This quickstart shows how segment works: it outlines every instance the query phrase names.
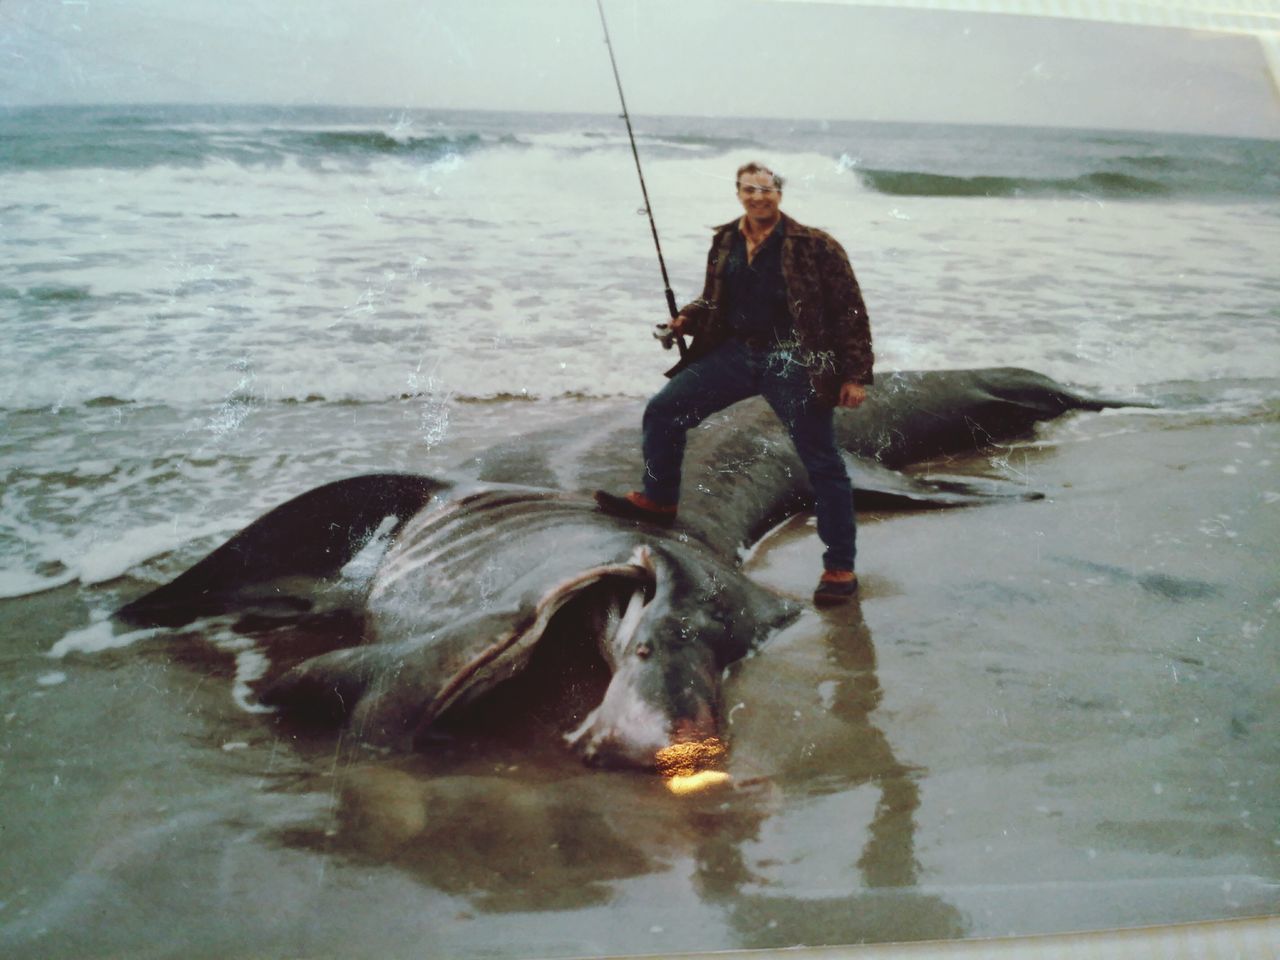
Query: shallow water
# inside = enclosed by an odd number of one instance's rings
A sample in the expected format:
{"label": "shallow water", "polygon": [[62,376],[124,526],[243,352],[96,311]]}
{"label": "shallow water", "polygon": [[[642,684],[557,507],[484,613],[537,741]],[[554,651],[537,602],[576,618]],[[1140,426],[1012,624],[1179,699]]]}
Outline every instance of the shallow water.
{"label": "shallow water", "polygon": [[[68,587],[5,603],[5,618],[25,638],[3,658],[6,870],[0,934],[8,956],[169,955],[153,938],[162,921],[185,956],[276,953],[355,956],[561,956],[1033,933],[1264,914],[1275,909],[1280,885],[1276,677],[1280,600],[1269,561],[1279,529],[1275,465],[1280,445],[1273,405],[1208,422],[1202,413],[1081,415],[1048,427],[1041,440],[922,469],[1018,476],[1049,499],[965,509],[864,516],[861,531],[862,600],[848,609],[808,614],[731,672],[726,691],[735,786],[676,797],[653,775],[589,771],[572,759],[549,730],[519,720],[453,736],[417,757],[389,757],[331,737],[294,740],[266,717],[238,709],[232,695],[237,653],[199,633],[154,636],[122,649],[48,657],[51,643],[130,586]],[[774,589],[803,598],[821,550],[802,518],[772,535],[752,561],[752,575]]]}

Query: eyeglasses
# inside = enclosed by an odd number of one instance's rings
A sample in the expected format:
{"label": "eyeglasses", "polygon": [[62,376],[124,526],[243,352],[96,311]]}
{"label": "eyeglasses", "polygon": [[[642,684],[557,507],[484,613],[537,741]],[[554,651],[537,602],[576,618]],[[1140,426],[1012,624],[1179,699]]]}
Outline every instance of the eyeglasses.
{"label": "eyeglasses", "polygon": [[753,196],[758,194],[765,195],[772,195],[780,192],[778,188],[774,186],[761,186],[739,183],[738,186],[739,191],[749,196]]}

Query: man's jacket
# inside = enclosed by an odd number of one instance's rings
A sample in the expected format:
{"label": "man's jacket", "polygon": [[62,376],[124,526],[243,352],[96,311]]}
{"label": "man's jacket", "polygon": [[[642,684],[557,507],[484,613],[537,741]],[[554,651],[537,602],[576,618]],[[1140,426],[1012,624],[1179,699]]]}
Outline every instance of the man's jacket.
{"label": "man's jacket", "polygon": [[[849,260],[839,243],[826,232],[802,225],[784,214],[775,229],[783,231],[782,269],[790,315],[818,400],[834,406],[844,382],[872,384],[873,357],[868,314]],[[685,357],[666,374],[671,377],[730,337],[729,324],[721,309],[726,267],[740,221],[736,219],[717,228],[712,239],[702,296],[679,311],[687,318],[686,330],[694,337]]]}

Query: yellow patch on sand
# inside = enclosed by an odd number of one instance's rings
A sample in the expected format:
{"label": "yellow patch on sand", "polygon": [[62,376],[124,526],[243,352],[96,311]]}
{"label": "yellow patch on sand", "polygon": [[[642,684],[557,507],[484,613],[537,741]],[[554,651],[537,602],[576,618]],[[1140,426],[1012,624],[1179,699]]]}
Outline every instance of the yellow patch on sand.
{"label": "yellow patch on sand", "polygon": [[682,795],[691,793],[729,782],[733,779],[730,774],[722,771],[705,770],[700,772],[673,776],[667,780],[667,786],[675,794]]}
{"label": "yellow patch on sand", "polygon": [[692,774],[713,765],[722,759],[727,751],[723,742],[716,738],[708,738],[704,740],[686,741],[672,744],[659,750],[656,756],[657,771],[664,776],[669,777]]}
{"label": "yellow patch on sand", "polygon": [[669,789],[679,795],[691,793],[728,782],[732,779],[729,774],[712,768],[723,759],[726,753],[726,745],[718,738],[708,738],[703,740],[687,741],[672,744],[659,751],[656,757],[658,772],[665,778]]}

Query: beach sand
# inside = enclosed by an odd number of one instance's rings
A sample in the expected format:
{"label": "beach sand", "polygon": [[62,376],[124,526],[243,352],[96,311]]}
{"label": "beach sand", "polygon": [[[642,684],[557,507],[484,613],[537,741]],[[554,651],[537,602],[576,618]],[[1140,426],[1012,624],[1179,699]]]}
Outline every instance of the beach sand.
{"label": "beach sand", "polygon": [[[863,586],[860,608],[827,615],[829,659],[806,683],[848,684],[838,664],[845,637],[855,638],[874,677],[858,681],[881,694],[862,731],[864,748],[817,736],[805,713],[835,723],[834,711],[803,700],[803,681],[766,708],[776,718],[789,700],[801,708],[789,730],[795,752],[773,755],[788,739],[736,733],[738,762],[763,743],[762,768],[814,750],[810,769],[830,774],[884,740],[918,787],[918,806],[897,811],[919,867],[909,875],[965,914],[971,933],[993,934],[1134,925],[1274,911],[1280,903],[1280,699],[1277,694],[1280,599],[1274,551],[1280,539],[1276,425],[1268,422],[1148,427],[1139,415],[1092,418],[1075,441],[1002,450],[986,465],[1048,494],[1045,501],[864,519],[859,533]],[[779,534],[755,571],[761,581],[797,595],[807,587],[819,550],[811,534],[793,526]],[[764,708],[786,654],[775,646],[748,664],[737,693],[753,713]],[[981,458],[945,466],[980,471]]]}
{"label": "beach sand", "polygon": [[[1280,613],[1274,549],[1280,538],[1280,431],[1273,413],[1219,422],[1120,412],[1053,425],[1047,439],[919,469],[950,473],[995,473],[1046,493],[1045,500],[861,516],[861,599],[846,608],[808,613],[732,671],[726,685],[732,783],[676,797],[653,775],[586,770],[552,739],[520,726],[455,742],[437,756],[384,757],[343,741],[287,742],[269,719],[236,709],[229,694],[237,650],[161,635],[117,651],[52,660],[45,653],[84,612],[77,586],[4,603],[5,622],[24,639],[0,666],[9,691],[0,721],[5,867],[0,883],[0,946],[10,958],[113,955],[570,956],[1041,933],[1268,914],[1280,904],[1280,712],[1276,686]],[[805,517],[776,530],[750,560],[751,574],[773,589],[806,600],[819,567],[820,547]]]}

